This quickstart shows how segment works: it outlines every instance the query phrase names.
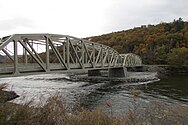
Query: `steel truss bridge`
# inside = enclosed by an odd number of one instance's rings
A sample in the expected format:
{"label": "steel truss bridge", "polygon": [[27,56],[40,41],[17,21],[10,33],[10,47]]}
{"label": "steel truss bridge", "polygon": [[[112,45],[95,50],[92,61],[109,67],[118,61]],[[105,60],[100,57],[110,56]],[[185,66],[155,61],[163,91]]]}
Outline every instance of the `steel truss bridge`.
{"label": "steel truss bridge", "polygon": [[31,73],[39,73],[43,72],[45,73],[63,71],[72,71],[78,69],[82,70],[95,69],[99,69],[113,67],[123,67],[121,66],[129,67],[142,66],[142,61],[139,56],[132,53],[124,54],[120,54],[112,48],[108,46],[92,42],[88,40],[81,39],[66,35],[52,34],[15,34],[13,35],[7,36],[0,39],[0,76],[9,74],[13,76],[22,74]]}

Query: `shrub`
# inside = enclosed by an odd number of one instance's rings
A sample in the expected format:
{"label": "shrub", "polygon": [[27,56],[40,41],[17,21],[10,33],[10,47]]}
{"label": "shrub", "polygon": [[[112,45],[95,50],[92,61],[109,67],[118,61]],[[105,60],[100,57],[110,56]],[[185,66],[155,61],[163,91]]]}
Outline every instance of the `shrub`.
{"label": "shrub", "polygon": [[[188,108],[179,106],[175,107],[176,106],[167,106],[163,103],[159,101],[155,101],[150,103],[146,108],[140,108],[140,104],[136,102],[139,98],[138,94],[141,93],[140,91],[133,89],[132,92],[134,99],[133,103],[133,107],[129,109],[129,111],[122,116],[115,116],[104,113],[101,109],[97,108],[93,110],[90,110],[82,108],[80,110],[69,112],[65,103],[62,101],[60,96],[53,96],[49,98],[45,104],[38,107],[32,107],[31,105],[32,101],[28,102],[23,105],[18,105],[10,103],[0,103],[0,124],[5,125],[143,125],[152,125],[179,124],[183,124],[188,122],[186,120],[188,116]],[[111,111],[114,105],[108,103]]]}

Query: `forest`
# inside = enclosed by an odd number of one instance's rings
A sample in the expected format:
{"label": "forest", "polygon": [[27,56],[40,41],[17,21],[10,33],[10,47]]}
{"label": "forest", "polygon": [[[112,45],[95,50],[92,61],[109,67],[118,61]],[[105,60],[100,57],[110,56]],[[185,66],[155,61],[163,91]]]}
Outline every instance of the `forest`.
{"label": "forest", "polygon": [[133,29],[120,31],[102,35],[98,36],[95,36],[86,38],[86,39],[90,39],[91,41],[107,45],[113,48],[119,52],[120,53],[133,53],[137,54],[141,56],[144,64],[149,64],[156,65],[154,64],[163,65],[168,65],[180,67],[181,66],[188,65],[188,22],[183,20],[184,19],[180,18],[178,19],[168,23],[164,22],[156,25],[143,25],[139,27],[134,27]]}

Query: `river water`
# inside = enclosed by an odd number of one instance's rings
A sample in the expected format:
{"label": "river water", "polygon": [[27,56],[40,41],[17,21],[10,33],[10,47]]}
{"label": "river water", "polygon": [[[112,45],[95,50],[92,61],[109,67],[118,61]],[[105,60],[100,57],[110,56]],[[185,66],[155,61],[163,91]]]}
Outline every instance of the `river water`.
{"label": "river water", "polygon": [[105,84],[99,88],[98,88],[93,92],[88,95],[87,96],[86,106],[90,108],[100,106],[107,112],[109,111],[109,107],[105,105],[110,102],[112,105],[113,112],[116,114],[123,114],[127,112],[135,103],[135,97],[134,90],[138,90],[139,94],[136,98],[136,102],[138,106],[142,108],[146,107],[152,102],[160,102],[168,106],[173,106],[171,105],[178,106],[183,106],[187,107],[188,105],[188,75],[175,75],[177,76],[173,76],[163,77],[160,81],[156,82],[152,82],[147,84],[141,84],[143,83],[137,84],[113,83],[109,83]]}
{"label": "river water", "polygon": [[[91,109],[98,107],[107,112],[111,112],[111,108],[114,114],[122,114],[127,112],[135,103],[135,98],[138,105],[142,108],[147,107],[148,103],[155,101],[159,101],[164,103],[167,105],[171,105],[188,106],[188,75],[181,75],[167,76],[163,78],[158,82],[142,83],[130,84],[132,83],[106,82],[101,82],[96,83],[86,82],[73,82],[69,80],[69,76],[62,74],[43,74],[41,75],[37,75],[17,77],[1,78],[0,83],[7,83],[8,85],[7,90],[12,90],[16,92],[20,97],[12,101],[18,103],[24,103],[32,100],[33,105],[40,105],[45,102],[47,98],[56,94],[61,95],[61,98],[67,103],[69,108],[73,108],[82,106]],[[110,109],[108,108],[110,104]]]}

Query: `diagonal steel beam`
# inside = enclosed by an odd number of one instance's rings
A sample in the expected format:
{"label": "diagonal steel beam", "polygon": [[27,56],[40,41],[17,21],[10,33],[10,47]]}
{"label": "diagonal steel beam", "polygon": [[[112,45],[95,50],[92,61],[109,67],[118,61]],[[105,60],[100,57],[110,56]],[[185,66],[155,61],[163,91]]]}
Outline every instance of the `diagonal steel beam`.
{"label": "diagonal steel beam", "polygon": [[115,57],[113,61],[113,66],[115,67],[117,63],[117,61],[118,55],[115,55]]}
{"label": "diagonal steel beam", "polygon": [[1,50],[8,44],[14,40],[14,35],[11,35],[7,40],[3,41],[0,45],[0,50]]}
{"label": "diagonal steel beam", "polygon": [[49,44],[52,48],[58,59],[63,66],[68,70],[70,70],[66,64],[64,60],[61,55],[57,49],[53,44],[51,40],[48,38]]}
{"label": "diagonal steel beam", "polygon": [[19,42],[27,51],[34,59],[45,72],[47,72],[46,68],[44,66],[41,62],[40,60],[39,62],[39,60],[29,49],[23,41],[19,40]]}
{"label": "diagonal steel beam", "polygon": [[110,62],[110,67],[111,65],[113,62],[113,61],[115,53],[114,50],[111,56],[109,64]]}
{"label": "diagonal steel beam", "polygon": [[107,56],[108,56],[108,49],[107,47],[106,53],[103,59],[103,64],[105,64]]}
{"label": "diagonal steel beam", "polygon": [[102,48],[100,48],[100,49],[97,56],[96,61],[96,65],[98,62],[99,58],[101,55]]}
{"label": "diagonal steel beam", "polygon": [[84,69],[85,68],[79,59],[79,57],[75,49],[70,40],[69,38],[68,41],[75,54],[79,64],[80,64],[81,68]]}
{"label": "diagonal steel beam", "polygon": [[91,59],[90,55],[84,42],[82,40],[84,48],[87,55],[92,66],[93,68],[94,66],[94,65]]}
{"label": "diagonal steel beam", "polygon": [[3,48],[2,50],[14,63],[14,60],[10,54]]}
{"label": "diagonal steel beam", "polygon": [[39,61],[43,64],[45,63],[43,61],[38,54],[32,46],[27,40],[24,40],[24,42],[28,44],[31,49],[35,54]]}
{"label": "diagonal steel beam", "polygon": [[75,62],[75,61],[71,53],[69,54],[70,56],[70,58],[74,64]]}

